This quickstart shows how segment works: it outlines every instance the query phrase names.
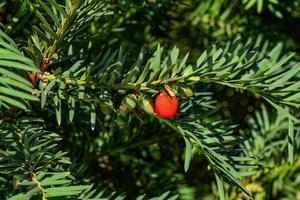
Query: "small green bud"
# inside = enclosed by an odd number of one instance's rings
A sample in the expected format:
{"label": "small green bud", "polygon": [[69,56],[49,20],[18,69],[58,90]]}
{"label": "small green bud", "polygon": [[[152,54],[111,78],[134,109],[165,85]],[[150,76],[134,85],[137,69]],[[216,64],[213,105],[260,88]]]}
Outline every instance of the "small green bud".
{"label": "small green bud", "polygon": [[68,78],[65,79],[65,84],[68,85],[72,84],[72,80]]}
{"label": "small green bud", "polygon": [[119,108],[119,112],[121,115],[125,117],[126,115],[136,107],[137,98],[134,94],[130,94],[126,96],[123,99]]}
{"label": "small green bud", "polygon": [[188,77],[193,71],[193,67],[190,65],[186,67],[183,73],[184,78],[185,77]]}
{"label": "small green bud", "polygon": [[86,81],[84,80],[77,80],[77,83],[79,86],[87,84],[86,83]]}
{"label": "small green bud", "polygon": [[64,94],[62,90],[59,90],[58,93],[59,98],[61,99],[65,99],[65,98]]}
{"label": "small green bud", "polygon": [[184,97],[189,97],[193,96],[193,90],[189,87],[185,85],[180,85],[182,86],[178,86],[178,91],[179,95],[186,96]]}
{"label": "small green bud", "polygon": [[196,82],[200,80],[200,77],[196,76],[191,76],[193,77],[189,77],[188,80],[194,82]]}
{"label": "small green bud", "polygon": [[145,97],[140,97],[138,103],[139,107],[141,107],[147,114],[154,115],[154,112],[153,105],[149,99]]}
{"label": "small green bud", "polygon": [[113,103],[110,99],[107,99],[103,100],[100,104],[100,108],[103,114],[107,115],[111,115],[111,114],[113,111]]}
{"label": "small green bud", "polygon": [[116,119],[116,123],[119,128],[124,128],[125,127],[127,122],[126,123],[126,118],[124,116],[120,115],[118,115]]}
{"label": "small green bud", "polygon": [[55,75],[49,74],[47,76],[46,74],[46,79],[51,81],[55,81],[56,79]]}

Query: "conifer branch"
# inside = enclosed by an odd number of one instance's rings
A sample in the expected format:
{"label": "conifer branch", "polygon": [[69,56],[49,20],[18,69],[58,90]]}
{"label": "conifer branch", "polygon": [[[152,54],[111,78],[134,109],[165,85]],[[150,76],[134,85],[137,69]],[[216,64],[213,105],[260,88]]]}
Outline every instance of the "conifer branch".
{"label": "conifer branch", "polygon": [[45,55],[47,57],[51,58],[53,55],[58,49],[62,44],[63,40],[65,36],[68,32],[71,26],[73,26],[76,19],[76,14],[82,5],[84,1],[85,0],[74,0],[74,1],[71,6],[71,7],[67,13],[67,15],[66,17],[62,19],[60,26],[60,27],[57,28],[57,32],[56,33],[57,37],[55,39],[53,44],[46,50]]}

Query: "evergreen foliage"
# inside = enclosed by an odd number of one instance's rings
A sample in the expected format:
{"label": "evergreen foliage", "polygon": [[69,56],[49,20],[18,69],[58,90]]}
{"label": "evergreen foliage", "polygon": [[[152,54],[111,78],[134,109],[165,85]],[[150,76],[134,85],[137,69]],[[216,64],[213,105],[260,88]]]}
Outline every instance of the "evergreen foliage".
{"label": "evergreen foliage", "polygon": [[[300,4],[299,0],[283,2],[275,0],[245,0],[239,1],[183,0],[50,0],[46,1],[20,0],[11,1],[5,0],[0,5],[1,20],[0,41],[0,198],[12,200],[82,199],[86,200],[107,199],[168,200],[183,199],[299,199],[300,169],[299,161],[300,139],[299,118],[300,94],[299,29],[289,30],[300,22]],[[153,100],[162,90],[177,94],[180,104],[175,118],[168,119],[157,116],[153,109]],[[235,96],[238,100],[238,104],[232,101]]]}

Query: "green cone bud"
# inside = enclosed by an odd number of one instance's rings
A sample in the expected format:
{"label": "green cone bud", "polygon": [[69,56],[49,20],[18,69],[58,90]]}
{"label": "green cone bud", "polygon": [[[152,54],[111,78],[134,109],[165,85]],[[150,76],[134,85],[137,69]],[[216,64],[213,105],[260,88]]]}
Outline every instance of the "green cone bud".
{"label": "green cone bud", "polygon": [[139,107],[140,107],[148,114],[153,115],[154,113],[153,105],[152,105],[150,100],[149,99],[145,97],[141,97],[139,100],[138,105],[139,103]]}
{"label": "green cone bud", "polygon": [[126,115],[136,107],[137,98],[134,94],[130,94],[126,96],[123,99],[119,108],[119,112],[121,115],[125,117]]}
{"label": "green cone bud", "polygon": [[183,85],[179,86],[178,89],[179,95],[186,96],[184,97],[189,97],[193,96],[193,91],[190,87]]}
{"label": "green cone bud", "polygon": [[125,127],[127,122],[126,121],[125,117],[120,115],[118,115],[116,119],[116,123],[119,128],[124,128]]}
{"label": "green cone bud", "polygon": [[111,115],[111,114],[113,111],[113,103],[110,99],[107,99],[103,100],[100,104],[100,108],[103,114],[107,115]]}

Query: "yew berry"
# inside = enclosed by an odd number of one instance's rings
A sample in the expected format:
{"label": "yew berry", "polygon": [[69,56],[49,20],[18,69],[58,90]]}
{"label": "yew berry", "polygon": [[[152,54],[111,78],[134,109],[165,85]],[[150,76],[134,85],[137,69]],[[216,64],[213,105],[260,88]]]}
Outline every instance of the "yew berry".
{"label": "yew berry", "polygon": [[165,118],[172,118],[176,115],[178,107],[178,100],[175,94],[173,94],[170,97],[166,91],[164,91],[157,96],[155,102],[155,112],[157,116]]}

